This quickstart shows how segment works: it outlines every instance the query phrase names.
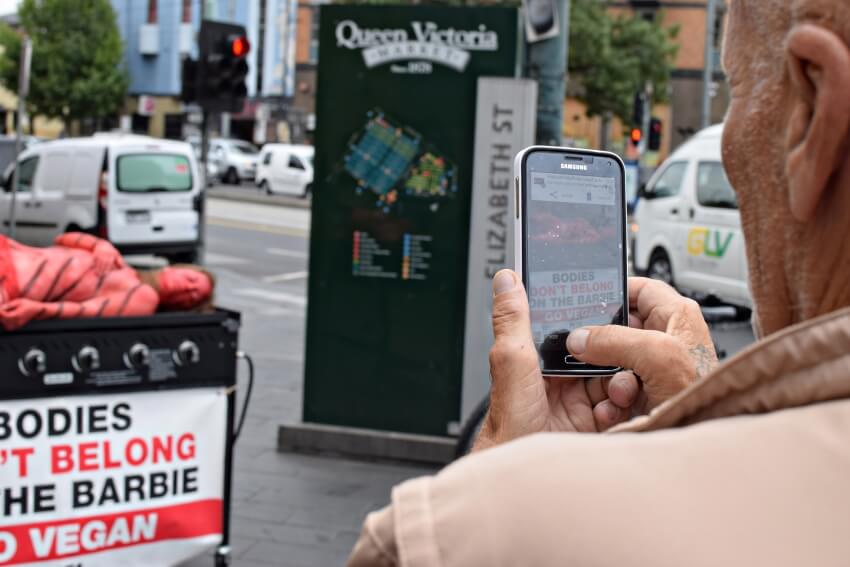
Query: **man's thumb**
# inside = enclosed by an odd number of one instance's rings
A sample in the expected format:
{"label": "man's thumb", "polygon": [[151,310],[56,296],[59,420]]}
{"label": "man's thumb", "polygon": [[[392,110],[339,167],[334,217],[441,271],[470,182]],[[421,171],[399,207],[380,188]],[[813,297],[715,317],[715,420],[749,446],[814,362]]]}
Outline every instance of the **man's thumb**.
{"label": "man's thumb", "polygon": [[673,337],[662,332],[631,328],[615,325],[597,327],[587,327],[575,330],[567,338],[567,349],[581,361],[600,366],[616,366],[634,370],[641,378],[652,405],[677,393],[688,385],[694,378],[694,365],[686,349]]}
{"label": "man's thumb", "polygon": [[493,291],[494,295],[492,316],[494,336],[496,340],[503,338],[521,338],[531,340],[530,326],[529,307],[524,288],[518,275],[510,270],[500,270],[493,279]]}

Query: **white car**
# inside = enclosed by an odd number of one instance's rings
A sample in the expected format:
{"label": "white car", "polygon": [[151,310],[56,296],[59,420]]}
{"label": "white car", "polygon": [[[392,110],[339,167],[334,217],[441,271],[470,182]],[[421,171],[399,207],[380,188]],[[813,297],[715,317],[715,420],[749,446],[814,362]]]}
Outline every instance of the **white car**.
{"label": "white car", "polygon": [[[199,244],[200,195],[202,180],[192,148],[188,143],[157,139],[144,136],[115,134],[99,134],[92,137],[64,139],[36,144],[20,154],[18,161],[19,171],[16,210],[16,239],[28,245],[47,246],[62,232],[83,231],[108,239],[123,253],[158,254],[180,262],[195,262]],[[15,164],[10,164],[5,171],[0,199],[0,216],[7,227],[11,216],[12,182]]]}
{"label": "white car", "polygon": [[209,161],[214,164],[219,178],[225,183],[237,185],[243,180],[253,181],[256,177],[259,153],[258,149],[252,144],[243,140],[222,138],[213,138],[210,143]]}
{"label": "white car", "polygon": [[725,303],[750,309],[752,302],[748,286],[746,257],[736,196],[726,176],[721,159],[722,124],[700,132],[672,154],[641,191],[633,219],[636,235],[632,253],[635,272],[668,282],[683,292],[702,298],[715,298]]}
{"label": "white car", "polygon": [[259,187],[269,194],[286,194],[307,197],[312,190],[313,176],[313,162],[314,150],[313,146],[282,144],[266,144],[261,150],[256,180]]}

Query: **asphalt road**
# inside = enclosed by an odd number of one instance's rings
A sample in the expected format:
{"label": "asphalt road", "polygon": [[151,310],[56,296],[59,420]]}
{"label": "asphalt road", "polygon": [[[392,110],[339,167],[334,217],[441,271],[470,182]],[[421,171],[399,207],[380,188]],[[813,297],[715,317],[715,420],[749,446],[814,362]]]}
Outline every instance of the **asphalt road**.
{"label": "asphalt road", "polygon": [[[257,367],[256,385],[244,431],[236,449],[232,520],[233,566],[253,567],[278,565],[319,566],[342,564],[354,542],[365,514],[386,504],[391,487],[402,480],[431,472],[428,468],[359,462],[340,458],[282,454],[275,451],[278,424],[300,422],[308,260],[310,210],[213,198],[208,201],[207,266],[217,275],[217,303],[243,312],[241,348],[253,356]],[[731,309],[707,309],[717,347],[731,355],[753,341],[748,322],[734,320]],[[184,567],[210,566],[209,558],[189,562]],[[244,386],[244,371],[239,379]]]}

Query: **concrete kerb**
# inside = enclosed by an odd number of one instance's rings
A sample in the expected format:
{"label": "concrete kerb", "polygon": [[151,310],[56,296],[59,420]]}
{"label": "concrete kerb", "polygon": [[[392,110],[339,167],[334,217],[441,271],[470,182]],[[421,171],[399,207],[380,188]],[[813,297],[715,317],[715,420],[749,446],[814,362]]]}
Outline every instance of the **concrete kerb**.
{"label": "concrete kerb", "polygon": [[455,453],[456,439],[448,438],[370,430],[311,423],[300,423],[289,425],[280,425],[278,432],[278,452],[287,452],[326,455],[338,455],[369,460],[443,465],[452,461]]}
{"label": "concrete kerb", "polygon": [[227,187],[213,187],[207,188],[206,193],[208,197],[219,199],[244,202],[283,207],[309,209],[311,206],[311,199],[302,198],[277,195],[268,195],[260,193],[258,189],[251,187],[240,186],[231,188]]}

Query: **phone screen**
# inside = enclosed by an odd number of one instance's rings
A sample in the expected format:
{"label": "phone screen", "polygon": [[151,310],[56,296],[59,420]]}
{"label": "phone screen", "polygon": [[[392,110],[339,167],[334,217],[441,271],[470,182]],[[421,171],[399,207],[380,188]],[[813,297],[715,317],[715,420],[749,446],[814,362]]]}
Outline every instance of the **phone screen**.
{"label": "phone screen", "polygon": [[568,355],[565,344],[567,336],[573,330],[587,325],[627,324],[625,309],[626,279],[624,225],[624,174],[618,161],[612,158],[543,150],[530,152],[525,161],[525,229],[524,276],[530,303],[532,333],[542,359],[544,371],[578,371],[584,368],[606,370],[580,363]]}

